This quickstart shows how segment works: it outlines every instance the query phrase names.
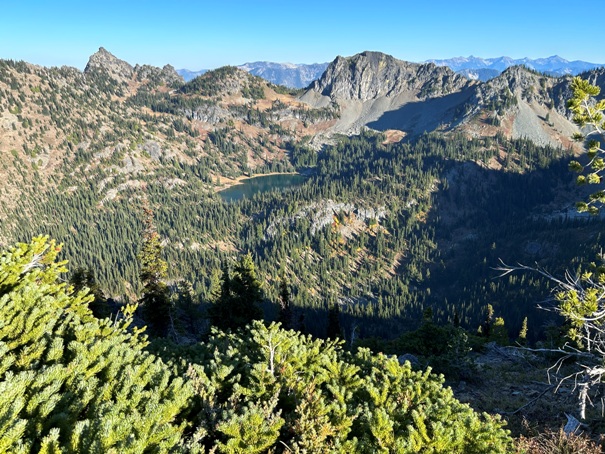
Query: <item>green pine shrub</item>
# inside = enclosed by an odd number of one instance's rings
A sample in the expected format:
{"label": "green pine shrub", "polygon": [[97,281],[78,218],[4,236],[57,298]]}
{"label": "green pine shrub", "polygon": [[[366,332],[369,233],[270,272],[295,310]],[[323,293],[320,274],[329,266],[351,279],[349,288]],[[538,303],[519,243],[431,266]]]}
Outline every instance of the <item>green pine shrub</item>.
{"label": "green pine shrub", "polygon": [[400,365],[396,359],[362,349],[353,354],[343,350],[341,341],[324,341],[281,329],[277,323],[267,327],[258,321],[238,334],[226,334],[216,330],[207,343],[196,347],[194,356],[184,360],[180,352],[175,356],[194,384],[202,406],[199,415],[198,438],[204,439],[208,449],[217,442],[220,452],[266,452],[267,448],[313,453],[352,452],[377,453],[381,452],[504,453],[511,449],[510,438],[500,419],[486,414],[477,415],[469,406],[456,401],[450,388],[443,388],[443,378],[430,373],[413,371],[408,364]]}
{"label": "green pine shrub", "polygon": [[451,389],[443,387],[443,378],[427,372],[418,372],[392,358],[361,349],[354,354],[343,349],[341,340],[324,341],[257,321],[233,334],[215,330],[207,342],[190,346],[175,346],[161,339],[148,348],[141,330],[129,326],[135,308],[127,305],[119,318],[96,319],[89,307],[93,299],[86,289],[76,292],[59,277],[66,271],[65,262],[55,261],[60,248],[43,236],[27,244],[19,244],[0,253],[0,448],[0,452],[107,453],[187,452],[242,453],[292,452],[323,453],[345,452],[352,453],[503,453],[512,450],[511,438],[499,418],[478,414],[454,398]]}
{"label": "green pine shrub", "polygon": [[60,275],[66,272],[65,262],[55,261],[60,248],[46,237],[37,237],[29,244],[19,244],[1,253],[0,258],[0,435],[0,452],[53,452],[122,453],[165,452],[180,444],[186,424],[182,416],[194,391],[183,379],[174,377],[162,361],[144,350],[146,340],[137,329],[128,330],[133,307],[125,307],[122,318],[97,320],[87,305],[94,299],[84,291],[73,293],[73,288],[62,282]]}

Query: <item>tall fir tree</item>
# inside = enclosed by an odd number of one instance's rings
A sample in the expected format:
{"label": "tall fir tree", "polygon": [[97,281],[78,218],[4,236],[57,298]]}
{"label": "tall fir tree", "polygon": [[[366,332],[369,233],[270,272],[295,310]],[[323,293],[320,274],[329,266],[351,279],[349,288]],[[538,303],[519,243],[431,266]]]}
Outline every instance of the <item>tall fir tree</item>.
{"label": "tall fir tree", "polygon": [[288,282],[285,276],[283,274],[280,279],[279,295],[279,299],[280,309],[278,319],[284,329],[293,329],[293,317],[290,299],[291,299],[290,294]]}
{"label": "tall fir tree", "polygon": [[254,320],[262,319],[263,313],[260,304],[263,298],[261,284],[257,277],[254,262],[250,253],[240,257],[231,274],[228,265],[223,266],[223,272],[220,298],[208,309],[208,315],[213,326],[223,330],[227,329],[236,330],[249,324]]}
{"label": "tall fir tree", "polygon": [[524,347],[527,343],[528,325],[528,319],[529,318],[525,317],[522,323],[522,325],[517,339],[516,342]]}
{"label": "tall fir tree", "polygon": [[72,274],[70,278],[70,282],[73,286],[76,293],[87,288],[89,293],[94,297],[89,306],[96,318],[104,318],[110,316],[110,309],[108,301],[100,287],[92,270],[84,268],[77,268]]}
{"label": "tall fir tree", "polygon": [[329,339],[335,339],[342,338],[342,331],[339,318],[340,318],[340,309],[338,303],[333,303],[328,311],[327,337]]}
{"label": "tall fir tree", "polygon": [[159,336],[167,336],[171,324],[171,305],[168,287],[165,282],[167,275],[167,264],[162,258],[162,252],[163,248],[160,236],[156,230],[153,219],[153,211],[145,206],[144,211],[144,229],[141,249],[138,256],[141,265],[140,278],[143,288],[143,293],[139,301],[143,317],[149,328],[151,334]]}
{"label": "tall fir tree", "polygon": [[207,291],[207,299],[212,303],[217,302],[221,295],[221,285],[224,279],[224,273],[222,274],[220,269],[214,269],[211,274],[210,280],[210,284]]}
{"label": "tall fir tree", "polygon": [[486,309],[486,315],[484,321],[480,327],[480,334],[486,337],[490,337],[494,314],[494,310],[492,304],[487,304]]}

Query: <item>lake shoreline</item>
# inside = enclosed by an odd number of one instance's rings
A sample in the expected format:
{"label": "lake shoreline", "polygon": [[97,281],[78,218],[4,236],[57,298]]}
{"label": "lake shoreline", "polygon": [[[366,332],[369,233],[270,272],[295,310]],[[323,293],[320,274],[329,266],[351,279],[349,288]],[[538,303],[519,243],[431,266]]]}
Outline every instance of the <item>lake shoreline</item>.
{"label": "lake shoreline", "polygon": [[249,176],[241,175],[235,178],[223,177],[219,177],[221,186],[215,186],[214,191],[217,193],[235,186],[244,184],[244,180],[245,181],[261,177],[281,175],[299,175],[304,177],[308,177],[314,174],[314,167],[308,167],[310,168],[305,168],[301,171],[291,172],[273,172],[256,174]]}
{"label": "lake shoreline", "polygon": [[244,198],[251,199],[255,194],[278,190],[282,190],[300,185],[310,176],[309,172],[271,172],[273,173],[255,175],[251,177],[242,177],[232,180],[233,184],[223,188],[216,193],[226,201],[230,202],[240,200]]}
{"label": "lake shoreline", "polygon": [[[220,192],[235,186],[244,184],[244,181],[260,177],[263,177],[279,175],[296,175],[307,176],[300,172],[270,172],[268,173],[256,174],[249,176],[242,175],[235,178],[220,177],[222,186],[215,187],[215,192]],[[224,178],[227,181],[223,181]]]}

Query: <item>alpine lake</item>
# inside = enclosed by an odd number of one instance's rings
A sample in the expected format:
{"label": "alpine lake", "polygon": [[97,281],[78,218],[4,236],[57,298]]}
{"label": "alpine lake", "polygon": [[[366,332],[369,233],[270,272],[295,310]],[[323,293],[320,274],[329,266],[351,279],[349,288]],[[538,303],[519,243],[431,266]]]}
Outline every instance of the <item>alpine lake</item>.
{"label": "alpine lake", "polygon": [[228,188],[218,192],[219,196],[227,202],[236,202],[245,199],[250,199],[256,194],[274,191],[280,191],[301,185],[308,177],[300,174],[271,174],[243,179],[237,184]]}

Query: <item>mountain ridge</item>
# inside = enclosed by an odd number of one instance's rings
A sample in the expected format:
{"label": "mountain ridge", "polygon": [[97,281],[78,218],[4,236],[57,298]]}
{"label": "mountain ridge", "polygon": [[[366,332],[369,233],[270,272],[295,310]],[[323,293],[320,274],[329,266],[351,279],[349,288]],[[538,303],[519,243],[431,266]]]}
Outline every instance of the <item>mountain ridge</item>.
{"label": "mountain ridge", "polygon": [[476,57],[472,55],[468,57],[457,57],[446,59],[430,59],[425,62],[431,62],[441,66],[446,66],[459,73],[468,73],[468,71],[489,70],[493,72],[479,72],[479,79],[485,81],[492,77],[495,70],[499,73],[512,66],[522,65],[534,70],[553,76],[576,75],[582,72],[604,66],[604,64],[587,62],[579,60],[569,61],[557,55],[544,58],[531,59],[526,57],[518,59],[514,59],[506,56],[490,58]]}
{"label": "mountain ridge", "polygon": [[[445,59],[430,59],[420,63],[434,63],[440,66],[447,66],[455,72],[468,78],[474,80],[486,81],[496,76],[510,66],[523,65],[540,72],[544,72],[552,76],[577,75],[588,70],[605,66],[605,64],[593,63],[580,60],[569,61],[557,55],[549,57],[532,59],[527,57],[516,59],[504,56],[489,58],[471,56],[467,57],[456,57]],[[239,67],[265,79],[274,84],[287,86],[291,88],[306,88],[312,82],[320,78],[329,63],[297,64],[262,61],[240,64]],[[208,69],[193,71],[186,69],[180,69],[176,71],[184,78],[186,82],[208,71]]]}
{"label": "mountain ridge", "polygon": [[[529,194],[536,203],[550,203],[544,192],[553,179],[538,177],[544,183],[537,192],[523,191],[552,162],[566,176],[565,158],[572,154],[567,128],[574,128],[563,105],[570,78],[556,79],[515,66],[488,83],[468,80],[441,66],[405,62],[375,51],[336,58],[321,80],[300,96],[232,66],[209,72],[189,82],[171,86],[144,75],[161,73],[161,68],[142,70],[101,51],[85,74],[74,68],[46,68],[10,61],[0,61],[0,178],[3,182],[0,198],[0,241],[28,237],[38,227],[70,245],[86,243],[86,263],[93,263],[113,293],[135,298],[138,289],[126,285],[136,281],[137,215],[132,211],[147,199],[153,203],[172,258],[194,257],[184,269],[206,281],[220,256],[235,254],[252,244],[261,257],[269,251],[286,253],[294,238],[307,238],[294,263],[282,257],[295,286],[306,285],[296,300],[320,306],[328,291],[359,308],[375,303],[378,292],[358,293],[375,275],[387,283],[396,276],[413,293],[425,277],[441,269],[425,256],[412,257],[408,234],[416,237],[427,251],[436,247],[431,235],[421,236],[425,224],[440,216],[446,232],[456,231],[451,237],[439,233],[440,248],[467,254],[465,240],[479,234],[475,225],[487,212],[495,226],[503,213],[494,208],[502,200],[511,210],[517,205],[496,192],[508,181],[519,195]],[[249,175],[301,171],[314,181],[296,193],[303,198],[282,209],[278,203],[260,208],[258,199],[227,206],[215,193]],[[330,276],[334,288],[324,289],[319,268],[322,258],[347,257]],[[92,245],[100,245],[124,268],[120,278],[110,260],[95,262]],[[118,253],[108,242],[116,236],[128,238]],[[569,203],[570,196],[544,209],[547,215]],[[403,312],[407,292],[388,306]],[[444,287],[433,282],[433,295],[446,295]],[[325,228],[311,228],[319,211]],[[410,318],[420,306],[404,310]],[[388,240],[389,249],[373,249]],[[535,143],[556,145],[541,150]],[[600,81],[600,71],[587,74]],[[485,203],[478,208],[472,203],[479,198]],[[284,234],[266,235],[275,228]],[[524,251],[529,236],[518,246]],[[193,263],[204,263],[202,272]],[[268,261],[264,273],[272,273]],[[56,212],[66,213],[57,221]]]}
{"label": "mountain ridge", "polygon": [[[312,82],[321,76],[328,64],[328,63],[301,64],[285,63],[278,63],[266,61],[259,61],[241,64],[236,67],[260,77],[276,85],[280,85],[292,88],[305,88]],[[187,82],[209,71],[208,69],[193,71],[186,69],[180,69],[176,72]]]}
{"label": "mountain ridge", "polygon": [[400,130],[405,135],[416,135],[431,131],[460,132],[474,136],[494,135],[500,130],[508,137],[518,138],[527,137],[543,145],[570,147],[569,137],[576,131],[564,103],[569,96],[570,77],[557,78],[538,73],[523,66],[509,67],[496,77],[486,82],[469,80],[448,68],[430,63],[421,64],[406,62],[378,52],[364,52],[351,57],[337,57],[318,81],[313,83],[300,99],[315,108],[338,104],[341,114],[333,128],[336,133],[357,134],[364,126],[381,131]]}

